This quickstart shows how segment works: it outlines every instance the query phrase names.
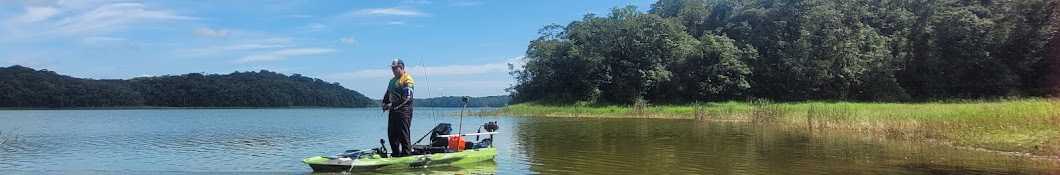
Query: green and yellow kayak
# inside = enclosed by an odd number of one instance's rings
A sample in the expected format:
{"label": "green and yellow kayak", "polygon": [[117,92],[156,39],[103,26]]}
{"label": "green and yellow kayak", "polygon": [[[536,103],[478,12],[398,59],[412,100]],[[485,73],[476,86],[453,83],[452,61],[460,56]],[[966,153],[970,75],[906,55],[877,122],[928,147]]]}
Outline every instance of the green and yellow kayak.
{"label": "green and yellow kayak", "polygon": [[477,163],[487,161],[492,161],[497,154],[496,148],[490,147],[465,150],[460,152],[427,154],[402,157],[384,157],[374,149],[359,150],[333,156],[319,156],[303,159],[302,162],[307,164],[312,168],[314,172],[357,172],[383,170],[389,170],[443,166]]}
{"label": "green and yellow kayak", "polygon": [[[488,132],[483,132],[464,134],[450,134],[451,125],[447,123],[441,123],[425,135],[420,141],[430,135],[430,143],[426,145],[413,145],[411,155],[399,157],[389,157],[386,148],[385,140],[380,140],[380,148],[350,150],[331,156],[319,156],[306,158],[301,161],[310,166],[316,172],[358,172],[379,171],[454,165],[460,165],[492,161],[497,154],[497,150],[493,146],[493,136],[499,128],[496,122],[489,122],[481,126]],[[464,141],[463,136],[476,136],[476,142]],[[489,137],[479,141],[478,136],[488,135]]]}

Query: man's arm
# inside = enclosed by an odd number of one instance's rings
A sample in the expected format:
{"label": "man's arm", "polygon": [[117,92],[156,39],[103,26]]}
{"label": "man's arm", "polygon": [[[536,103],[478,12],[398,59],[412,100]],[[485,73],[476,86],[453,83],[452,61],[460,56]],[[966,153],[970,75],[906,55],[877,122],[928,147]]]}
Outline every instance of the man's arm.
{"label": "man's arm", "polygon": [[386,90],[383,97],[381,106],[384,111],[390,109],[389,103],[391,103],[388,97],[389,97],[390,93],[390,89]]}
{"label": "man's arm", "polygon": [[413,96],[413,89],[412,84],[411,82],[403,85],[402,99],[403,97],[404,99],[402,102],[402,103],[395,107],[393,108],[399,108],[404,106],[408,104],[412,100]]}

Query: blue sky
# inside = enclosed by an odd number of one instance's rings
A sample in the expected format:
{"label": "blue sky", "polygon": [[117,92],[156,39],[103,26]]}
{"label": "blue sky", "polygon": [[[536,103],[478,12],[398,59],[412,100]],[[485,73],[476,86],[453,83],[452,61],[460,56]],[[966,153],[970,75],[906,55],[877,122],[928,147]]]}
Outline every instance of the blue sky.
{"label": "blue sky", "polygon": [[85,0],[0,0],[0,66],[21,65],[76,77],[100,79],[125,79],[142,76],[175,75],[195,72],[225,74],[237,71],[270,70],[290,75],[295,73],[339,83],[375,99],[380,98],[391,74],[387,65],[394,58],[404,59],[417,83],[418,98],[434,96],[483,96],[508,94],[503,90],[514,82],[508,74],[507,63],[519,64],[529,41],[537,37],[537,30],[544,25],[554,23],[564,25],[588,13],[605,14],[613,7],[633,4],[645,11],[654,0],[596,0],[586,1],[552,0],[517,1],[433,0],[376,1],[356,0],[139,1]]}

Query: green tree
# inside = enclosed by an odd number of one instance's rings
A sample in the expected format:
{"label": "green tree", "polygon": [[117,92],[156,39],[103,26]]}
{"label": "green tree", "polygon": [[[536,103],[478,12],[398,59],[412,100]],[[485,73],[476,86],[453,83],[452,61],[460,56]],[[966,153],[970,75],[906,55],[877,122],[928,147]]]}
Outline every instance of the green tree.
{"label": "green tree", "polygon": [[687,58],[669,67],[674,73],[673,89],[663,89],[668,99],[677,100],[673,102],[712,101],[734,99],[748,97],[746,92],[750,87],[748,77],[752,72],[745,62],[753,59],[759,54],[752,46],[737,47],[734,40],[724,36],[706,35],[701,38],[694,50]]}
{"label": "green tree", "polygon": [[632,103],[643,99],[649,90],[662,82],[669,81],[671,74],[664,66],[675,61],[689,50],[690,43],[694,41],[684,30],[683,26],[674,23],[652,14],[646,14],[636,11],[637,7],[632,5],[621,8],[614,8],[607,18],[588,16],[583,21],[575,22],[569,25],[566,30],[568,38],[573,42],[581,57],[585,57],[591,60],[600,60],[602,68],[603,81],[599,88],[601,93],[599,99],[604,102],[621,103]]}
{"label": "green tree", "polygon": [[[599,94],[598,87],[602,81],[600,64],[600,60],[589,57],[583,57],[575,47],[573,42],[566,38],[566,33],[560,25],[548,25],[540,30],[541,37],[531,42],[524,59],[525,63],[523,67],[519,69],[511,68],[518,84],[511,89],[514,93],[512,97],[515,102],[522,102],[543,99],[547,101],[569,102],[587,100],[594,100]],[[563,91],[554,91],[558,89],[563,89]]]}
{"label": "green tree", "polygon": [[[750,97],[784,101],[799,100],[919,101],[930,100],[1042,96],[1060,91],[1060,63],[1058,42],[1058,1],[1047,0],[752,0],[661,0],[651,5],[647,15],[631,6],[616,8],[605,18],[589,14],[559,30],[558,26],[551,27],[558,34],[532,42],[524,69],[513,68],[518,82],[512,90],[517,102],[526,101],[565,99],[586,100],[613,103],[630,103],[643,99],[659,102],[681,103],[696,100],[738,100]],[[570,70],[592,70],[576,74],[586,76],[574,78],[562,77]],[[571,88],[577,95],[555,90]]]}

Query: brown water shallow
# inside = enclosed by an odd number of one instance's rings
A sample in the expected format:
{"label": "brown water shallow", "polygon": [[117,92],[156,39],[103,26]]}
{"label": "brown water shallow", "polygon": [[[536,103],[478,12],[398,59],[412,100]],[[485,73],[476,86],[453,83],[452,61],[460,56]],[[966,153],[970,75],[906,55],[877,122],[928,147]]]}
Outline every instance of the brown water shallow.
{"label": "brown water shallow", "polygon": [[1060,161],[1018,155],[979,151],[971,149],[954,147],[930,141],[897,141],[862,135],[785,129],[779,127],[742,123],[687,120],[535,118],[519,124],[518,142],[528,154],[532,172],[569,174],[591,173],[608,174],[669,173],[680,174],[1056,174],[1060,173]]}

